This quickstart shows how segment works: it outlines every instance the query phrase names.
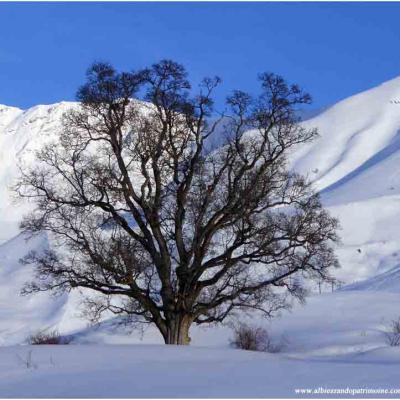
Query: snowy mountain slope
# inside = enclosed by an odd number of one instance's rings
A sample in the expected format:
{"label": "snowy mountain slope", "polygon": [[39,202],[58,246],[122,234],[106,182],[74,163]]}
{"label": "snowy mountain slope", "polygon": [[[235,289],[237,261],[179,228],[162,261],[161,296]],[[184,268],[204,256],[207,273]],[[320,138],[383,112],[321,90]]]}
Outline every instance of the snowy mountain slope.
{"label": "snowy mountain slope", "polygon": [[[302,123],[306,126],[319,128],[320,137],[317,141],[299,150],[292,158],[293,168],[308,175],[314,182],[316,188],[321,191],[324,204],[340,219],[342,227],[340,234],[343,242],[338,251],[342,267],[337,273],[338,278],[348,284],[383,273],[400,265],[400,233],[397,228],[400,224],[400,175],[397,171],[400,161],[400,105],[394,102],[400,98],[400,77],[340,102],[316,117]],[[24,281],[29,280],[31,273],[29,267],[20,265],[18,261],[28,250],[49,245],[47,238],[42,237],[26,243],[24,238],[18,235],[18,225],[22,215],[29,209],[29,204],[14,204],[9,188],[18,173],[18,165],[33,161],[33,152],[49,140],[54,140],[54,133],[60,126],[62,114],[75,104],[63,102],[58,104],[34,107],[26,111],[0,105],[0,337],[0,343],[19,343],[30,333],[44,327],[57,326],[64,332],[75,332],[84,328],[85,323],[76,317],[79,299],[79,292],[53,300],[48,293],[21,299],[18,293]],[[397,291],[400,286],[400,275],[396,274],[375,288],[380,290]],[[101,339],[104,332],[88,330],[82,337]],[[150,341],[157,340],[155,335],[150,335]]]}
{"label": "snowy mountain slope", "polygon": [[[396,138],[400,125],[400,104],[396,103],[400,96],[400,77],[374,88],[351,97],[338,103],[316,117],[304,122],[305,127],[318,127],[321,138],[298,152],[294,158],[294,168],[303,173],[313,173],[312,177],[316,182],[318,189],[322,190],[336,183],[361,166],[384,149],[396,142]],[[386,158],[391,154],[383,154],[374,161]],[[365,164],[363,170],[370,166]]]}
{"label": "snowy mountain slope", "polygon": [[345,286],[342,290],[349,291],[363,291],[374,292],[378,291],[390,293],[400,293],[400,266],[397,266],[385,272],[372,277],[362,281],[357,282],[353,284]]}
{"label": "snowy mountain slope", "polygon": [[337,276],[347,283],[370,277],[400,264],[400,236],[397,228],[400,222],[400,103],[400,78],[396,78],[368,91],[353,96],[340,102],[313,119],[304,122],[305,127],[318,127],[320,135],[318,140],[296,153],[293,158],[293,168],[309,176],[314,182],[316,189],[320,190],[324,204],[339,218],[342,226],[341,236],[343,244],[338,251],[342,267]]}
{"label": "snowy mountain slope", "polygon": [[46,323],[55,323],[59,311],[66,299],[58,299],[54,302],[50,300],[47,294],[31,297],[30,299],[16,295],[23,285],[32,275],[27,269],[20,266],[18,260],[22,248],[26,251],[33,249],[47,248],[47,241],[45,235],[28,241],[20,235],[3,244],[1,248],[0,261],[1,266],[0,273],[1,290],[0,301],[0,313],[1,317],[0,338],[0,345],[7,343],[19,343],[25,340],[27,335],[27,328],[34,332]]}
{"label": "snowy mountain slope", "polygon": [[78,317],[77,306],[79,299],[79,293],[65,294],[55,297],[47,293],[41,293],[31,296],[19,296],[20,292],[25,283],[33,278],[32,269],[19,264],[20,257],[32,250],[39,250],[48,248],[49,242],[46,234],[28,240],[21,234],[3,244],[0,249],[0,346],[6,344],[17,344],[25,342],[28,336],[41,330],[57,326],[62,327],[63,331],[71,331],[84,329],[87,323]]}
{"label": "snowy mountain slope", "polygon": [[54,139],[54,131],[60,126],[63,113],[72,106],[72,103],[62,103],[46,106],[41,105],[32,108],[25,111],[0,105],[0,161],[1,165],[0,178],[0,243],[13,237],[18,234],[18,226],[21,216],[28,210],[27,205],[20,204],[18,205],[14,204],[13,198],[10,188],[19,172],[18,165],[32,161],[34,151],[39,148],[48,140]]}
{"label": "snowy mountain slope", "polygon": [[14,107],[10,107],[2,105],[0,105],[0,128],[3,129],[12,121],[19,115],[23,113],[24,112],[20,109]]}

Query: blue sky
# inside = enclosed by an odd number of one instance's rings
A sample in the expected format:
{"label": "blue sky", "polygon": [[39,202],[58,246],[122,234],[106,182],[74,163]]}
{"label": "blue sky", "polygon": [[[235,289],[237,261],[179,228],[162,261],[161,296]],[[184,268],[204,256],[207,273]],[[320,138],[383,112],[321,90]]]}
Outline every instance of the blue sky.
{"label": "blue sky", "polygon": [[195,82],[204,76],[220,75],[224,82],[218,93],[219,106],[227,93],[234,88],[255,92],[257,88],[256,75],[264,70],[279,73],[289,80],[298,83],[313,95],[315,108],[326,106],[348,96],[400,75],[400,3],[382,3],[94,3],[0,3],[0,103],[25,108],[35,105],[74,99],[77,87],[83,82],[85,70],[95,60],[111,61],[118,69],[132,69],[144,67],[163,58],[171,58],[184,64]]}

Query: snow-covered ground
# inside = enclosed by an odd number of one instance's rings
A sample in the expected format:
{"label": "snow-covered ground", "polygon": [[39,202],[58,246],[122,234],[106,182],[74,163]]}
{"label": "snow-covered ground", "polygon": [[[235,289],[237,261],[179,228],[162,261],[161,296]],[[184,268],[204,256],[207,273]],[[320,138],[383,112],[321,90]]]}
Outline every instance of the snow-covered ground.
{"label": "snow-covered ground", "polygon": [[[398,382],[398,367],[389,360],[396,360],[400,355],[400,349],[389,352],[384,349],[350,360],[344,356],[339,363],[331,360],[304,360],[273,354],[233,350],[192,347],[158,346],[102,346],[76,346],[0,347],[0,371],[4,371],[0,387],[0,397],[54,397],[58,398],[83,397],[111,398],[126,397],[152,398],[157,397],[171,398],[228,397],[235,398],[262,397],[305,397],[296,393],[296,389],[334,389],[338,388],[361,389],[384,389],[391,381],[393,390]],[[30,353],[32,368],[27,368],[26,363]],[[381,397],[378,393],[368,397]],[[317,398],[326,397],[319,394]]]}
{"label": "snow-covered ground", "polygon": [[[160,346],[162,337],[151,327],[143,333],[114,327],[111,320],[90,328],[79,316],[79,291],[53,299],[48,293],[21,298],[18,291],[31,275],[31,269],[17,262],[28,250],[47,247],[50,240],[44,235],[29,241],[17,232],[19,220],[29,206],[14,203],[8,188],[18,172],[17,164],[31,161],[33,150],[54,137],[52,133],[59,125],[61,114],[73,105],[66,103],[35,107],[25,111],[0,105],[0,285],[0,396],[77,397],[81,396],[110,397],[213,397],[268,397],[273,396],[296,397],[295,388],[398,388],[399,349],[388,347],[383,333],[392,321],[400,316],[400,171],[400,77],[368,91],[344,100],[303,124],[320,130],[321,138],[293,155],[292,167],[309,176],[321,193],[324,204],[341,220],[342,245],[337,249],[342,267],[335,274],[346,286],[332,293],[327,286],[322,295],[313,294],[305,306],[298,305],[275,320],[257,322],[268,328],[274,340],[284,342],[285,346],[280,354],[262,354],[229,349],[230,328],[226,326],[192,330],[192,347],[180,348]],[[30,334],[45,328],[58,328],[61,333],[71,335],[74,339],[70,346],[20,346]],[[26,368],[21,361],[31,352],[34,368]]]}
{"label": "snow-covered ground", "polygon": [[[383,333],[392,319],[397,317],[400,294],[396,293],[352,290],[311,297],[305,307],[297,306],[293,311],[269,323],[263,323],[269,330],[276,343],[285,343],[282,352],[274,354],[252,352],[230,349],[228,343],[231,332],[228,327],[192,330],[193,344],[187,348],[148,343],[161,343],[161,339],[153,329],[149,328],[142,341],[137,333],[125,334],[120,331],[115,331],[107,324],[82,331],[75,337],[74,344],[63,346],[0,346],[0,397],[283,397],[306,397],[305,393],[296,393],[295,389],[364,389],[387,390],[400,389],[398,378],[398,366],[400,362],[400,348],[387,347]],[[382,397],[382,393],[373,392],[369,397]],[[394,394],[385,397],[399,397]],[[317,397],[326,397],[320,393]],[[341,397],[337,394],[331,397]]]}

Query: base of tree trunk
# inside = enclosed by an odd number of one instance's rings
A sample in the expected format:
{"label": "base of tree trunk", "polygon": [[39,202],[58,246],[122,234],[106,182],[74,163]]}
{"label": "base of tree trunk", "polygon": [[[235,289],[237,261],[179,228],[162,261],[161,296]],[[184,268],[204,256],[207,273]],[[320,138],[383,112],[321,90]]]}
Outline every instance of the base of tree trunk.
{"label": "base of tree trunk", "polygon": [[187,317],[176,317],[170,321],[167,331],[166,335],[164,337],[165,344],[178,345],[189,345],[191,340],[189,335],[189,331],[191,322]]}

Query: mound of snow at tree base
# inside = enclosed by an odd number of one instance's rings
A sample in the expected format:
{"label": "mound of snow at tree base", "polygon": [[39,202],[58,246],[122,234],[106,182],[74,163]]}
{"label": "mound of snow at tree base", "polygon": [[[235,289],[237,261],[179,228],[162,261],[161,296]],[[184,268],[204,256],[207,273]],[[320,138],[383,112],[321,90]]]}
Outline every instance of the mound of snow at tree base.
{"label": "mound of snow at tree base", "polygon": [[[389,330],[392,321],[400,316],[398,305],[400,301],[400,293],[368,291],[349,291],[342,290],[332,293],[316,294],[311,296],[305,305],[295,305],[293,310],[284,312],[278,317],[272,320],[256,319],[254,315],[246,316],[241,315],[240,321],[262,326],[268,330],[273,346],[280,349],[280,354],[289,355],[298,359],[334,359],[338,361],[343,361],[343,357],[354,358],[360,354],[381,348],[387,347],[385,332]],[[77,330],[73,337],[72,343],[81,345],[88,344],[162,344],[162,339],[154,327],[149,326],[142,333],[113,325],[113,321],[109,320],[96,326],[92,326],[82,330]],[[233,334],[229,321],[227,324],[205,328],[193,327],[191,331],[192,345],[211,348],[228,348]]]}
{"label": "mound of snow at tree base", "polygon": [[[400,97],[400,77],[375,88],[342,101],[316,117],[305,122],[305,126],[318,128],[321,136],[319,140],[299,150],[292,158],[293,168],[308,175],[313,179],[316,189],[321,191],[324,204],[341,220],[342,229],[340,233],[343,242],[338,251],[342,268],[336,272],[339,279],[349,284],[384,273],[400,264],[400,234],[397,228],[400,224],[400,172],[397,161],[399,156],[400,104],[395,103]],[[18,164],[33,161],[33,151],[54,137],[54,132],[59,129],[61,116],[74,103],[60,103],[48,106],[38,106],[25,111],[10,107],[0,106],[0,241],[0,318],[0,342],[4,344],[20,343],[27,335],[43,327],[56,326],[65,333],[75,331],[85,326],[85,322],[77,317],[79,296],[77,292],[54,299],[47,293],[21,299],[19,292],[23,282],[31,278],[31,267],[20,265],[18,261],[28,250],[49,245],[46,236],[27,242],[22,236],[18,236],[18,225],[22,215],[29,209],[29,205],[15,204],[8,189],[18,173]],[[396,285],[392,279],[390,285],[391,290]],[[381,285],[378,290],[385,290],[385,285]]]}

